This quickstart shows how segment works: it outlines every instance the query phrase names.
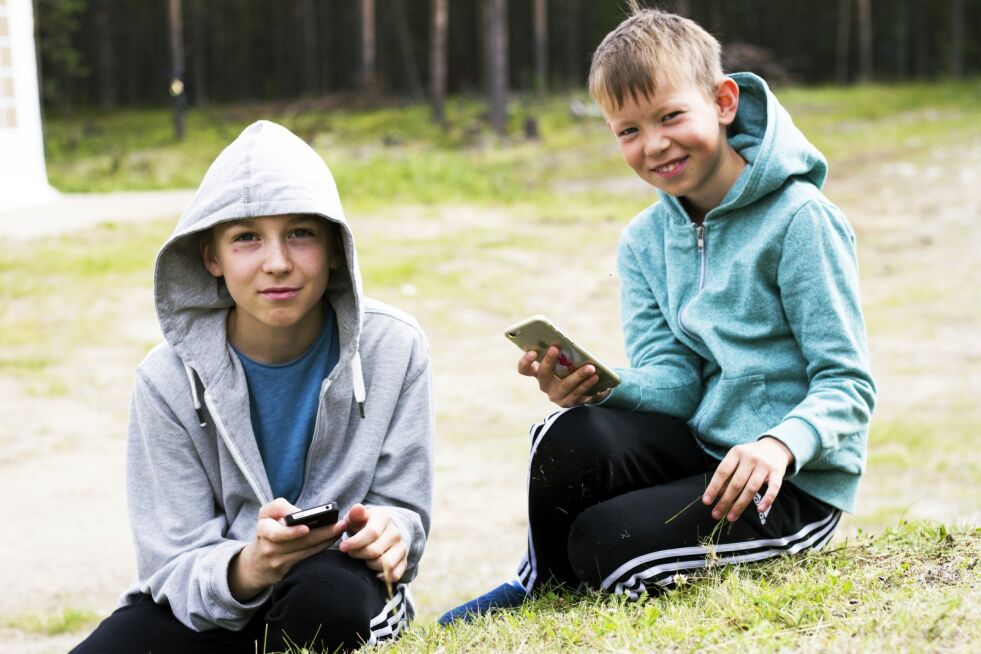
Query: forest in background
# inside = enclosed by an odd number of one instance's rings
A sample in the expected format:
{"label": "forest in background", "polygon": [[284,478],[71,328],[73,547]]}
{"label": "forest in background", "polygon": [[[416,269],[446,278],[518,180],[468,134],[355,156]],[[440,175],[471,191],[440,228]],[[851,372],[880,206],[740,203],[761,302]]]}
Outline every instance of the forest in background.
{"label": "forest in background", "polygon": [[[261,100],[282,100],[347,93],[357,103],[405,98],[433,103],[438,117],[445,94],[488,94],[492,106],[508,93],[583,88],[593,48],[625,16],[625,2],[616,0],[33,0],[43,101],[46,109],[71,113],[75,108],[161,105],[169,102],[168,88],[193,105]],[[725,46],[727,70],[754,70],[774,83],[833,83],[961,77],[981,72],[981,0],[677,0],[645,3],[690,16],[715,34]]]}

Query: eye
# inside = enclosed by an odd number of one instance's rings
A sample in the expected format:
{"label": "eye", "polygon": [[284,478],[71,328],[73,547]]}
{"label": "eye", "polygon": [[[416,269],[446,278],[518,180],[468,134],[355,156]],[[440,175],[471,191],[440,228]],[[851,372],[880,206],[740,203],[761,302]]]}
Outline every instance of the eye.
{"label": "eye", "polygon": [[675,118],[681,115],[683,113],[680,111],[675,111],[665,114],[662,118],[662,122],[669,122]]}
{"label": "eye", "polygon": [[633,134],[638,132],[637,127],[626,127],[617,132],[618,138],[625,138]]}
{"label": "eye", "polygon": [[297,238],[307,238],[315,236],[315,233],[310,229],[303,227],[293,229],[290,235]]}
{"label": "eye", "polygon": [[233,242],[250,242],[258,239],[258,235],[252,232],[243,232],[233,236],[232,239]]}

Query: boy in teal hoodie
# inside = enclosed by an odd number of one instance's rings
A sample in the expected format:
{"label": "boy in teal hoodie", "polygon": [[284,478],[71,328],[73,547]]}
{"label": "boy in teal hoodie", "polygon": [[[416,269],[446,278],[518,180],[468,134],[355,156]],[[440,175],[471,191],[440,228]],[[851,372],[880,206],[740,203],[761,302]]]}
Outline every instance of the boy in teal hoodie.
{"label": "boy in teal hoodie", "polygon": [[636,216],[624,231],[618,250],[623,331],[631,366],[617,370],[623,382],[607,394],[590,393],[598,378],[589,364],[560,381],[553,373],[559,349],[553,347],[539,363],[532,351],[520,358],[519,373],[536,378],[542,391],[563,409],[532,429],[528,552],[515,580],[443,615],[441,623],[516,604],[546,583],[600,589],[633,597],[670,585],[677,577],[710,565],[755,561],[823,546],[831,538],[842,510],[851,512],[866,459],[867,429],[875,397],[859,300],[855,236],[842,214],[820,191],[828,169],[823,156],[808,142],[760,78],[749,73],[722,75],[719,43],[693,21],[656,10],[637,10],[603,40],[593,57],[589,85],[630,167],[657,190],[661,200]]}

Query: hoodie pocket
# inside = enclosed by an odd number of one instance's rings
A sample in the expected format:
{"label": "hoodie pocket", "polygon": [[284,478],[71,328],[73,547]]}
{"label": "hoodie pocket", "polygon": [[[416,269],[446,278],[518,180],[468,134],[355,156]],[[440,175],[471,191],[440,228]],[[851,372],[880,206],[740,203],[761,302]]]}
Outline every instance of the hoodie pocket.
{"label": "hoodie pocket", "polygon": [[780,419],[769,400],[765,375],[761,374],[755,374],[732,378],[721,378],[703,400],[703,404],[695,423],[695,431],[708,440],[729,446],[754,440],[776,425]]}

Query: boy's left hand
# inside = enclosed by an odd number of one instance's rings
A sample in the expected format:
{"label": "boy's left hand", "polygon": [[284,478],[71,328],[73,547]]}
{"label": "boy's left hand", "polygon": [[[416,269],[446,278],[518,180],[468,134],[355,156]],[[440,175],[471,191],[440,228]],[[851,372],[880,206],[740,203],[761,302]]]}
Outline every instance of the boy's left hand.
{"label": "boy's left hand", "polygon": [[731,448],[716,470],[702,498],[704,505],[710,505],[718,499],[711,516],[717,520],[725,516],[731,523],[737,520],[765,483],[767,490],[757,507],[758,512],[765,513],[772,505],[780,490],[785,472],[793,461],[793,454],[785,444],[773,437],[765,436],[759,440]]}
{"label": "boy's left hand", "polygon": [[343,520],[348,524],[347,533],[351,536],[340,543],[339,549],[353,558],[364,560],[368,568],[379,573],[378,578],[389,583],[394,583],[400,580],[407,566],[407,547],[397,526],[387,510],[377,507],[367,508],[361,504],[354,504]]}

